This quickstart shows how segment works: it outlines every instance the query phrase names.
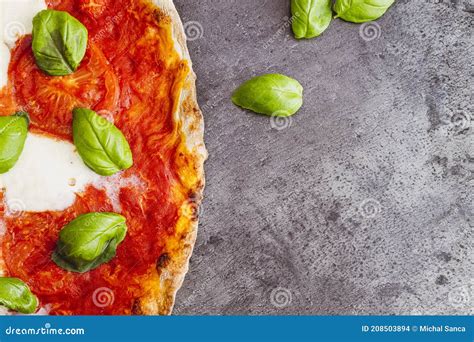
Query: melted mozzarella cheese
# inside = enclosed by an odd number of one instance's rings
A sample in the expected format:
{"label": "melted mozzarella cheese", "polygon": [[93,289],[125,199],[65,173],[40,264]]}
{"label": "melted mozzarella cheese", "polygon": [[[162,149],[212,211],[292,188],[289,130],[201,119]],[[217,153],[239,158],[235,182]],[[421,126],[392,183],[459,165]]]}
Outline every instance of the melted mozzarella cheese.
{"label": "melted mozzarella cheese", "polygon": [[[67,141],[59,140],[42,135],[28,133],[24,148],[16,165],[6,173],[0,176],[0,185],[4,190],[4,201],[7,216],[15,216],[25,212],[61,211],[72,205],[76,198],[76,194],[84,191],[87,186],[91,185],[98,189],[103,189],[106,193],[115,212],[122,212],[119,196],[121,189],[127,187],[145,191],[146,187],[143,181],[135,175],[126,178],[120,173],[107,177],[100,176],[86,166],[77,152],[74,145]],[[3,234],[2,224],[0,220],[0,236]]]}
{"label": "melted mozzarella cheese", "polygon": [[7,84],[8,76],[8,66],[10,59],[10,53],[9,49],[13,48],[17,39],[21,36],[32,32],[32,19],[41,10],[46,9],[46,5],[44,0],[0,0],[0,45],[2,45],[0,49],[0,88]]}
{"label": "melted mozzarella cheese", "polygon": [[23,151],[16,165],[6,173],[0,176],[2,186],[5,190],[5,202],[7,209],[7,215],[25,211],[39,212],[44,211],[59,211],[65,209],[74,203],[77,193],[83,191],[87,185],[99,181],[100,176],[96,174],[86,166],[75,149],[74,145],[66,141],[62,141],[40,135],[29,133],[27,137]]}

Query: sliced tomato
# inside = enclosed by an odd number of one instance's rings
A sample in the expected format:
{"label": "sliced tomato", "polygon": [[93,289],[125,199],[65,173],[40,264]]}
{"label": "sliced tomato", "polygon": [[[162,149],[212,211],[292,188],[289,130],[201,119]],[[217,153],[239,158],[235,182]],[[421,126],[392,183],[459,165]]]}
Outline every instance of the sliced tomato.
{"label": "sliced tomato", "polygon": [[71,135],[72,110],[76,107],[85,107],[97,110],[103,110],[114,113],[117,109],[119,94],[119,86],[117,77],[108,61],[97,45],[91,43],[88,47],[86,54],[77,71],[70,75],[64,76],[48,76],[37,67],[30,47],[31,39],[24,39],[30,43],[24,48],[18,47],[14,53],[15,63],[10,75],[13,82],[15,100],[23,109],[29,113],[33,125],[45,131],[59,135]]}

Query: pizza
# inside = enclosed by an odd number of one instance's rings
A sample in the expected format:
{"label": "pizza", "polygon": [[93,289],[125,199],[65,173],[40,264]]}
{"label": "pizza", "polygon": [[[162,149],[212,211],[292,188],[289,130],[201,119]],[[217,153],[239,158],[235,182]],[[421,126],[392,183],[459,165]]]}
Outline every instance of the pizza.
{"label": "pizza", "polygon": [[0,2],[2,9],[0,25],[3,32],[0,54],[0,204],[0,302],[4,315],[17,312],[59,315],[91,315],[170,314],[177,291],[183,282],[197,233],[198,215],[204,184],[203,165],[207,155],[203,140],[203,119],[196,100],[195,80],[182,23],[171,0],[9,0]]}

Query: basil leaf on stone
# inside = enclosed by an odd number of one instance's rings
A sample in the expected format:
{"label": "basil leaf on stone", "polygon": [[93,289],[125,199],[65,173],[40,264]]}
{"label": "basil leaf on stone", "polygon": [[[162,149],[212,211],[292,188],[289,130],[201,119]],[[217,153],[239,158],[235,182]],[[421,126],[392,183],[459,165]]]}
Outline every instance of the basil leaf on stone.
{"label": "basil leaf on stone", "polygon": [[337,0],[334,6],[334,10],[336,13],[336,18],[340,18],[346,21],[357,23],[372,21],[377,19],[381,17],[388,9],[394,2],[394,0]]}
{"label": "basil leaf on stone", "polygon": [[332,3],[331,0],[291,0],[291,9],[293,21],[292,24],[292,28],[296,39],[311,38],[316,37],[326,30],[331,21],[333,16],[331,7]]}
{"label": "basil leaf on stone", "polygon": [[129,145],[126,139],[120,130],[113,124],[93,111],[85,108],[77,108],[73,110],[73,135],[74,143],[79,153],[86,165],[99,175],[108,176],[132,166],[133,162],[132,153]]}
{"label": "basil leaf on stone", "polygon": [[21,280],[17,278],[5,277],[0,277],[0,305],[4,306],[9,309],[15,311],[26,314],[30,314],[36,311],[38,304],[38,300],[36,296],[32,293],[27,285]]}
{"label": "basil leaf on stone", "polygon": [[290,116],[296,113],[303,104],[303,88],[299,82],[289,77],[279,74],[267,74],[255,77],[245,82],[239,87],[235,91],[232,96],[232,100],[235,105],[248,109],[257,113],[272,116]]}
{"label": "basil leaf on stone", "polygon": [[36,15],[33,19],[32,48],[36,63],[41,70],[50,75],[55,76],[67,75],[73,73],[77,68],[84,57],[87,45],[88,33],[86,27],[75,18],[66,12],[51,10],[43,10]]}
{"label": "basil leaf on stone", "polygon": [[11,169],[15,165],[19,158],[24,147],[27,135],[29,121],[27,112],[18,112],[10,116],[0,116],[0,173],[4,173]]}
{"label": "basil leaf on stone", "polygon": [[52,256],[52,260],[60,267],[69,271],[83,273],[93,269],[109,261],[115,256],[117,247],[124,239],[127,231],[126,220],[124,216],[114,213],[90,213],[79,216],[68,224],[61,230],[55,251]]}

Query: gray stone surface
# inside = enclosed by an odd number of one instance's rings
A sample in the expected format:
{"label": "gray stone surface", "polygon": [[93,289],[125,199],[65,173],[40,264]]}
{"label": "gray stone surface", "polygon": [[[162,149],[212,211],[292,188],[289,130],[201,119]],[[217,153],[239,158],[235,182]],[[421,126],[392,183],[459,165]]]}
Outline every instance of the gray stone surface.
{"label": "gray stone surface", "polygon": [[[473,38],[474,2],[470,0],[399,0],[376,25],[362,26],[335,20],[321,37],[307,41],[295,41],[288,26],[289,1],[285,0],[175,0],[191,39],[189,46],[198,78],[198,92],[206,123],[206,141],[210,156],[206,166],[207,183],[198,240],[187,277],[178,295],[174,314],[473,314],[474,277],[472,235],[474,150],[471,118],[473,114]],[[251,76],[270,72],[284,73],[299,80],[305,86],[305,105],[290,121],[276,121],[234,107],[229,100],[232,90]]]}

